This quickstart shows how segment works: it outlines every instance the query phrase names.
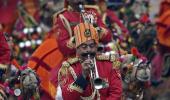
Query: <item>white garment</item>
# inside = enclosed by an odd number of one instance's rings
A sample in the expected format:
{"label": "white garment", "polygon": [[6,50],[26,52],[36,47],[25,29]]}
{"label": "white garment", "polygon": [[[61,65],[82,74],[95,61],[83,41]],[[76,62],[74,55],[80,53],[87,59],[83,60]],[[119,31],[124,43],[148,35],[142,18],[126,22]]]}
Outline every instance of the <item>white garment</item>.
{"label": "white garment", "polygon": [[58,84],[57,91],[56,95],[55,100],[63,100],[62,95],[62,91],[60,86]]}

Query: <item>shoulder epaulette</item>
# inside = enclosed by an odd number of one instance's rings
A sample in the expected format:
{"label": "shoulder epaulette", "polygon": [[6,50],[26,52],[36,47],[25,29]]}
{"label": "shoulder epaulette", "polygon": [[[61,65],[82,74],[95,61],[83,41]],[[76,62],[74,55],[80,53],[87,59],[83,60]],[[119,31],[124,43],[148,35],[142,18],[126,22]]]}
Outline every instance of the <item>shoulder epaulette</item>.
{"label": "shoulder epaulette", "polygon": [[71,65],[78,62],[79,60],[79,58],[75,57],[74,58],[70,58],[66,61]]}
{"label": "shoulder epaulette", "polygon": [[55,13],[54,12],[53,18],[57,17],[57,16],[67,10],[67,8],[63,8],[63,9]]}
{"label": "shoulder epaulette", "polygon": [[84,5],[85,8],[91,8],[97,10],[97,11],[100,15],[101,12],[100,9],[98,5]]}
{"label": "shoulder epaulette", "polygon": [[105,60],[113,62],[116,60],[116,56],[112,54],[113,55],[97,55],[96,59],[97,57],[97,60]]}
{"label": "shoulder epaulette", "polygon": [[70,58],[68,59],[62,63],[62,67],[69,67],[73,64],[77,63],[79,60],[79,58],[75,57],[74,58]]}
{"label": "shoulder epaulette", "polygon": [[98,60],[103,61],[108,61],[112,62],[113,66],[113,69],[119,69],[121,64],[121,61],[120,63],[119,59],[116,58],[116,55],[112,54],[108,55],[99,55],[95,58]]}
{"label": "shoulder epaulette", "polygon": [[58,76],[58,80],[61,81],[60,84],[62,83],[62,76],[64,76],[68,74],[68,72],[70,72],[74,79],[75,81],[77,78],[77,76],[75,72],[71,66],[71,65],[76,63],[80,60],[76,57],[74,58],[70,58],[62,63],[62,65],[60,69],[59,68]]}

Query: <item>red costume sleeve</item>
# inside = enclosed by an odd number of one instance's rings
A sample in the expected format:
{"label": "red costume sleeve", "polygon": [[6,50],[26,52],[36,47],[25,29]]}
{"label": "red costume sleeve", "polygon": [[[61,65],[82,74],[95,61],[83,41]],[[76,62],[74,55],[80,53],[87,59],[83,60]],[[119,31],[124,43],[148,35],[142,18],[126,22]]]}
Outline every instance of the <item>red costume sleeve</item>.
{"label": "red costume sleeve", "polygon": [[4,33],[0,33],[0,64],[9,64],[10,60],[10,49],[4,35],[2,34]]}
{"label": "red costume sleeve", "polygon": [[107,10],[107,14],[109,18],[110,17],[111,20],[117,24],[118,24],[118,25],[124,33],[124,34],[127,33],[125,34],[129,33],[128,29],[122,24],[117,16],[113,11],[109,10]]}
{"label": "red costume sleeve", "polygon": [[122,90],[121,78],[120,78],[118,70],[112,69],[111,74],[110,78],[111,76],[111,80],[109,90],[109,95],[106,100],[121,100]]}
{"label": "red costume sleeve", "polygon": [[75,48],[71,47],[69,47],[68,42],[70,41],[70,37],[68,32],[65,28],[60,18],[58,16],[57,20],[56,24],[55,24],[57,29],[58,35],[57,39],[60,51],[66,56],[71,54],[75,54],[75,50],[76,52]]}
{"label": "red costume sleeve", "polygon": [[100,38],[100,42],[104,43],[105,44],[109,42],[111,42],[112,38],[112,35],[109,29],[108,30],[104,24],[101,19],[102,19],[100,15],[96,12],[97,18],[97,24],[100,28],[104,28],[105,30],[104,35],[103,33],[101,40]]}

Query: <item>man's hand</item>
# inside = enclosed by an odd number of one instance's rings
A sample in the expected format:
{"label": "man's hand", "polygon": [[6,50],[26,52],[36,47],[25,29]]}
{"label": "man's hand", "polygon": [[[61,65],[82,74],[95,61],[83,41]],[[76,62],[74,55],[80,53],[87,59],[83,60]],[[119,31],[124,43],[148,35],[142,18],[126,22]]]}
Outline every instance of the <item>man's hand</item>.
{"label": "man's hand", "polygon": [[92,65],[94,65],[91,59],[88,59],[86,60],[81,63],[82,65],[82,74],[85,79],[90,73],[90,71],[94,66]]}

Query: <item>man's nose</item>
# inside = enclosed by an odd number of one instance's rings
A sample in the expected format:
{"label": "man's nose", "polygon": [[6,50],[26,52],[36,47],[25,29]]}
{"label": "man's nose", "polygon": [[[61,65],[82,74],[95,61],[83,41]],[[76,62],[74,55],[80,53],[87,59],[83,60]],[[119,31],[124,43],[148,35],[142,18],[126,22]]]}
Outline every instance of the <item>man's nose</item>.
{"label": "man's nose", "polygon": [[91,50],[90,46],[87,46],[86,51],[86,53],[90,52]]}

